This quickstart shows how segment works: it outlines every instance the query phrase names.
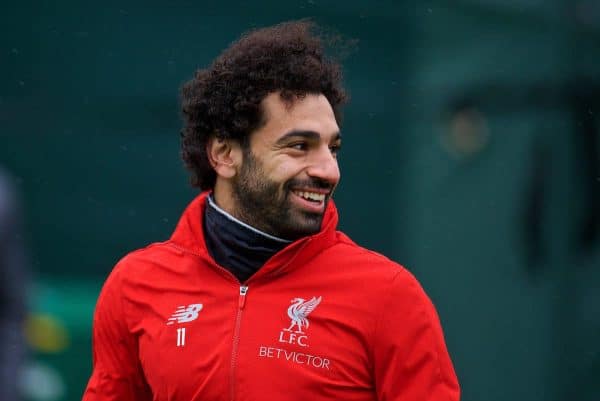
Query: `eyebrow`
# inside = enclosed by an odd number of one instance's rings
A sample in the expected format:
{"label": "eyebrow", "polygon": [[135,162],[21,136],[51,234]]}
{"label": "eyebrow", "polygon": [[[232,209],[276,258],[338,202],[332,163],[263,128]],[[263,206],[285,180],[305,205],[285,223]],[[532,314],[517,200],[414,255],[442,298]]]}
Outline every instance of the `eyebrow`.
{"label": "eyebrow", "polygon": [[[308,139],[314,140],[318,140],[322,137],[320,134],[314,131],[306,130],[293,130],[288,132],[281,137],[275,143],[281,145],[291,138],[296,137],[302,137]],[[341,131],[334,134],[333,140],[341,140]]]}

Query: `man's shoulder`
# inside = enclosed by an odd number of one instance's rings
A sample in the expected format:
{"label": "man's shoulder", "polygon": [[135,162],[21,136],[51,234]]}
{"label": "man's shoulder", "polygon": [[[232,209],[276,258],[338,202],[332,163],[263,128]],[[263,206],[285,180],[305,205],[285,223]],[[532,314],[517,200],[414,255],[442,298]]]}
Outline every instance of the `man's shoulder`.
{"label": "man's shoulder", "polygon": [[[378,299],[385,293],[390,297],[398,297],[413,300],[426,296],[417,278],[405,267],[401,264],[380,253],[357,244],[344,234],[339,232],[337,244],[328,250],[327,259],[331,261],[330,268],[332,272],[337,272],[348,277],[352,277],[354,282],[362,283],[362,287],[369,288],[369,292],[376,295]],[[364,283],[369,283],[369,286],[364,286]],[[380,305],[378,300],[376,304]]]}
{"label": "man's shoulder", "polygon": [[133,250],[124,255],[119,261],[118,264],[125,263],[136,263],[141,261],[154,259],[169,255],[178,253],[177,248],[170,239],[166,241],[151,243],[144,247]]}
{"label": "man's shoulder", "polygon": [[335,254],[335,258],[343,263],[367,267],[369,271],[374,272],[386,273],[393,275],[398,274],[398,272],[407,270],[401,264],[378,252],[359,245],[352,240],[344,233],[338,231],[338,240],[335,246],[330,250]]}
{"label": "man's shoulder", "polygon": [[181,253],[170,241],[152,243],[144,247],[132,251],[123,256],[116,264],[109,275],[119,281],[125,281],[136,280],[141,277],[147,276],[148,273],[155,272],[163,267],[168,265],[170,260],[177,257]]}

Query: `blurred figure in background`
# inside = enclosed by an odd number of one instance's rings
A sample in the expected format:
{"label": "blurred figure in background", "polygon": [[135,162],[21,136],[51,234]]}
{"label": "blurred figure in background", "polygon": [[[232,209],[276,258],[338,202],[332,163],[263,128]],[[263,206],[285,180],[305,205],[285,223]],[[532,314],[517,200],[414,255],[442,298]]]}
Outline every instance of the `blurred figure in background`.
{"label": "blurred figure in background", "polygon": [[1,400],[6,401],[12,401],[20,399],[18,392],[19,375],[24,357],[24,342],[22,332],[22,325],[25,315],[25,268],[24,247],[22,241],[21,223],[18,197],[12,185],[9,175],[0,169],[0,384]]}

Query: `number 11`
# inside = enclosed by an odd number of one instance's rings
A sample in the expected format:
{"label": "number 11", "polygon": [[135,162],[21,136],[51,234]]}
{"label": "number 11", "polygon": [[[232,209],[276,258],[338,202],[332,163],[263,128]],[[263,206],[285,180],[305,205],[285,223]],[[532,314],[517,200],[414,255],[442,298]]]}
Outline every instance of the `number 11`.
{"label": "number 11", "polygon": [[177,346],[179,347],[183,347],[185,344],[185,328],[178,328],[177,331]]}

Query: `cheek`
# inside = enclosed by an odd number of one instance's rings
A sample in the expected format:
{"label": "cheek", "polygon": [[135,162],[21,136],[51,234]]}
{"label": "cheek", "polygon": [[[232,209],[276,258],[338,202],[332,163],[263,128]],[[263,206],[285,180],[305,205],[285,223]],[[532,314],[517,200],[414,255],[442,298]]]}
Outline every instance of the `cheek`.
{"label": "cheek", "polygon": [[284,162],[274,163],[265,170],[266,176],[271,180],[283,184],[291,179],[296,178],[301,174],[302,168],[301,164],[293,161],[288,160]]}

